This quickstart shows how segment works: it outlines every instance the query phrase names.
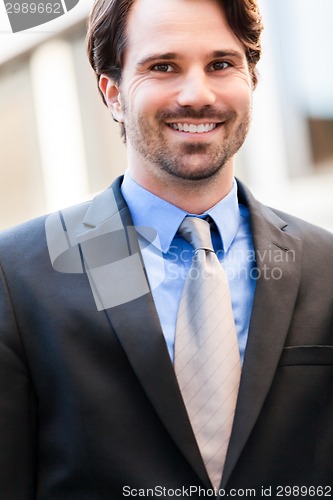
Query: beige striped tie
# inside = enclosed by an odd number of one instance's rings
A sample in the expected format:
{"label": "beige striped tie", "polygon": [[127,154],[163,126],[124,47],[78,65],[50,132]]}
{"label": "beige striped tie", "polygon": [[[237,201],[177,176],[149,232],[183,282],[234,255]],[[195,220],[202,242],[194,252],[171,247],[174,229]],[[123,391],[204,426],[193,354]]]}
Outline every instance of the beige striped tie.
{"label": "beige striped tie", "polygon": [[219,487],[232,428],[241,372],[240,358],[237,338],[228,285],[225,273],[213,249],[209,223],[202,219],[186,216],[178,231],[193,247],[195,251],[192,264],[185,282],[180,303],[177,320],[175,346],[175,372],[194,433],[209,476],[214,487]]}

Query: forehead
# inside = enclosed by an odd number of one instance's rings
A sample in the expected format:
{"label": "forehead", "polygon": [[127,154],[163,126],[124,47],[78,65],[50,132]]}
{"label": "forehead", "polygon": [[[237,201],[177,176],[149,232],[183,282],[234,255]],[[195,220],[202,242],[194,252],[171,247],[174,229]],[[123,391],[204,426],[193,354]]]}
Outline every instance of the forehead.
{"label": "forehead", "polygon": [[127,26],[127,34],[128,42],[125,60],[129,54],[130,58],[135,55],[139,57],[142,53],[156,51],[167,51],[178,52],[187,46],[191,51],[210,46],[210,52],[227,48],[240,50],[245,53],[244,47],[229,26],[219,0],[135,0],[129,15]]}

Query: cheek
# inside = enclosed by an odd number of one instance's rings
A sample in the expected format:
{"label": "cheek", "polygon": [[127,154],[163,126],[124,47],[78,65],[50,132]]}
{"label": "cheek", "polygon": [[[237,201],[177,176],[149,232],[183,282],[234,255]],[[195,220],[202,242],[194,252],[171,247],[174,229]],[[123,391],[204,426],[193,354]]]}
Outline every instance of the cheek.
{"label": "cheek", "polygon": [[251,109],[252,103],[252,90],[249,86],[244,83],[238,82],[223,87],[223,91],[219,93],[220,97],[220,101],[238,113],[242,113],[246,112]]}
{"label": "cheek", "polygon": [[152,90],[150,91],[148,90],[144,92],[137,92],[130,97],[129,106],[129,110],[136,114],[136,115],[143,116],[147,119],[154,119],[158,111],[167,106],[167,103],[160,91],[159,92]]}
{"label": "cheek", "polygon": [[123,86],[127,89],[127,100],[128,105],[127,107],[136,113],[147,115],[155,115],[157,111],[172,104],[171,90],[170,85],[166,85],[160,81],[152,79],[143,79],[139,78],[135,79]]}

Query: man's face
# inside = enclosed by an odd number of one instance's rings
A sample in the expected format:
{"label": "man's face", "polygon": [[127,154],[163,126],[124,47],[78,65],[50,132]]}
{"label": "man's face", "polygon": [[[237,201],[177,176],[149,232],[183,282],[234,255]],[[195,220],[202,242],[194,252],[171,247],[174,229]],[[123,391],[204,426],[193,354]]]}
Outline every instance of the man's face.
{"label": "man's face", "polygon": [[196,181],[215,177],[243,143],[248,129],[250,118],[252,86],[244,48],[227,24],[223,11],[216,0],[136,0],[130,13],[127,26],[128,46],[125,55],[122,80],[120,86],[120,119],[124,121],[130,163],[136,172],[170,181],[184,179]]}

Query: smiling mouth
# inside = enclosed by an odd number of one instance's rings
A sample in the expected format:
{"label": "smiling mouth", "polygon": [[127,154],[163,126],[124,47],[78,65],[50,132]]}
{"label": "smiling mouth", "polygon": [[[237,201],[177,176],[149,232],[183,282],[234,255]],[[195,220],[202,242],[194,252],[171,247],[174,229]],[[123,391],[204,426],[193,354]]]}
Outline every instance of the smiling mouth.
{"label": "smiling mouth", "polygon": [[180,123],[168,123],[167,125],[171,128],[178,131],[182,132],[197,133],[206,133],[210,132],[215,129],[223,123],[208,123],[202,124]]}

